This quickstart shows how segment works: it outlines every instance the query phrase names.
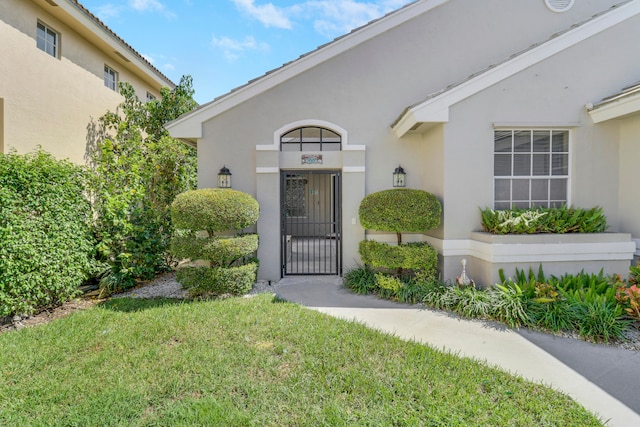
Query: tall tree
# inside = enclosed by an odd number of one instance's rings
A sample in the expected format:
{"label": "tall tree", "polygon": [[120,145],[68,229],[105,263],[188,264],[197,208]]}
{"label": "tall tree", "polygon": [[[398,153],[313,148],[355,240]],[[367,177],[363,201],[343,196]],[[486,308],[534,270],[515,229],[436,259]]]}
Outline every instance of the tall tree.
{"label": "tall tree", "polygon": [[130,84],[120,83],[119,88],[124,100],[117,108],[115,112],[109,111],[98,120],[98,137],[88,154],[90,167],[93,171],[90,187],[90,193],[95,221],[95,234],[98,242],[97,253],[100,261],[105,263],[106,268],[101,281],[101,288],[104,295],[133,286],[136,279],[150,279],[159,272],[168,269],[172,261],[167,250],[172,231],[169,207],[175,196],[184,191],[195,188],[197,159],[195,150],[170,137],[163,125],[198,106],[193,97],[192,78],[184,75],[174,89],[165,88],[161,90],[161,98],[144,103],[139,100]]}

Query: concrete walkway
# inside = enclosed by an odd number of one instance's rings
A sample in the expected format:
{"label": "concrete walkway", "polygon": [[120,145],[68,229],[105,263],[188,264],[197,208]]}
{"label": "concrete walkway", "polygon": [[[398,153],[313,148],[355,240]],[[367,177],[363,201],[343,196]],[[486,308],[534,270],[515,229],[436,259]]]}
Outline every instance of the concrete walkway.
{"label": "concrete walkway", "polygon": [[640,353],[619,348],[591,344],[577,340],[526,331],[514,331],[494,323],[478,321],[463,320],[445,313],[414,305],[399,304],[374,297],[356,295],[341,286],[341,278],[329,276],[291,276],[283,279],[275,286],[275,293],[283,299],[301,304],[336,317],[357,321],[408,340],[414,340],[448,352],[482,361],[535,382],[550,386],[567,394],[598,416],[609,426],[616,427],[640,426]]}

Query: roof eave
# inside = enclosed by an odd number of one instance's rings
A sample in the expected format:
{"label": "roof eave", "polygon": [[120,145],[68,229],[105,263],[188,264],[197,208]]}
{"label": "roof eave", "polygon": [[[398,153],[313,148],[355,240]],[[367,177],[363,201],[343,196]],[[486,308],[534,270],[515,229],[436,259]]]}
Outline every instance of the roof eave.
{"label": "roof eave", "polygon": [[613,101],[600,104],[588,110],[590,116],[594,123],[599,123],[614,119],[618,119],[635,114],[640,113],[640,94],[637,93],[629,96],[617,99]]}
{"label": "roof eave", "polygon": [[471,76],[466,80],[450,86],[435,94],[430,95],[422,102],[406,109],[391,126],[400,138],[421,122],[426,123],[432,122],[434,117],[444,117],[444,111],[448,115],[449,108],[457,103],[486,89],[513,75],[526,69],[592,36],[608,29],[640,13],[640,2],[635,0],[615,7],[608,11],[573,29],[557,35],[543,43],[534,45],[530,48],[516,54],[507,60]]}

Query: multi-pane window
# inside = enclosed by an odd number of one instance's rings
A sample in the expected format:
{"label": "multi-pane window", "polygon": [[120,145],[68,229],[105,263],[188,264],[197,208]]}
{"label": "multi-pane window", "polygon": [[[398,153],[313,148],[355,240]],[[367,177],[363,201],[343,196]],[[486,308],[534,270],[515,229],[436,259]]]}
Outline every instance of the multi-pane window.
{"label": "multi-pane window", "polygon": [[104,85],[109,88],[115,91],[117,90],[117,85],[118,75],[116,71],[106,65],[104,67]]}
{"label": "multi-pane window", "polygon": [[146,101],[148,102],[156,99],[156,97],[152,94],[150,92],[146,92]]}
{"label": "multi-pane window", "polygon": [[495,130],[494,135],[494,208],[499,209],[560,206],[568,203],[569,157],[569,132],[565,130]]}
{"label": "multi-pane window", "polygon": [[54,57],[58,58],[59,42],[59,35],[57,32],[40,22],[37,22],[37,33],[36,37],[37,47],[41,50],[49,54]]}
{"label": "multi-pane window", "polygon": [[280,140],[281,144],[281,151],[341,151],[341,136],[335,132],[325,128],[308,126],[291,130],[281,136]]}
{"label": "multi-pane window", "polygon": [[291,217],[305,217],[307,214],[306,204],[307,184],[307,179],[293,174],[291,175],[287,175],[285,182],[285,206],[286,216]]}

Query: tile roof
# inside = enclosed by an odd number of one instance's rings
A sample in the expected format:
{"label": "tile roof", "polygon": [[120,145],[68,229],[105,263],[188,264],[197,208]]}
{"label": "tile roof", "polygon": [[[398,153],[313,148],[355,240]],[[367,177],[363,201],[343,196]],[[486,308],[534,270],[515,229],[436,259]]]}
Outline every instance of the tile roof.
{"label": "tile roof", "polygon": [[142,62],[155,72],[159,76],[163,79],[169,82],[175,87],[175,83],[164,74],[123,39],[119,36],[95,15],[77,0],[66,0],[66,1],[79,9],[84,14],[88,17],[99,27],[113,37]]}
{"label": "tile roof", "polygon": [[603,99],[599,102],[590,108],[588,109],[592,110],[596,109],[605,105],[619,100],[630,96],[640,94],[640,81],[633,84],[624,88],[619,92]]}

